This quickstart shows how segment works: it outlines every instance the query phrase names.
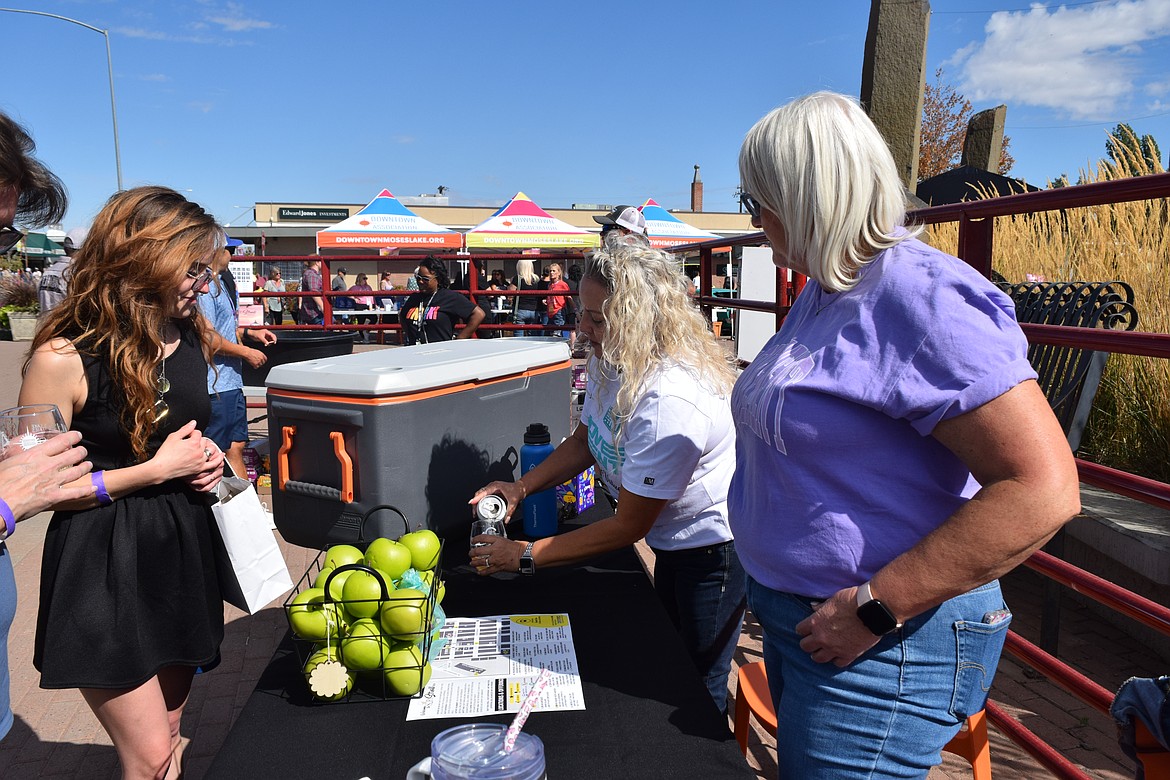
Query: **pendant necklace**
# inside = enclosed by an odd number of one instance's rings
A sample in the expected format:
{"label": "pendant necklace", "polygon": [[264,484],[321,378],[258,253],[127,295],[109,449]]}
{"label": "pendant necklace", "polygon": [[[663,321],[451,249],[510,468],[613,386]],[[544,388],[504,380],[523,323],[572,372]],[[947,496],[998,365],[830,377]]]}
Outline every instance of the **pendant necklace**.
{"label": "pendant necklace", "polygon": [[424,307],[419,312],[418,326],[421,343],[426,344],[429,342],[425,328],[426,314],[430,307],[437,292],[432,294]]}
{"label": "pendant necklace", "polygon": [[167,329],[164,326],[163,341],[163,353],[158,377],[156,382],[157,398],[154,407],[155,423],[161,422],[169,413],[169,406],[164,397],[167,392],[171,389],[171,384],[169,380],[166,376],[166,361],[167,357],[165,353],[166,345],[166,333]]}

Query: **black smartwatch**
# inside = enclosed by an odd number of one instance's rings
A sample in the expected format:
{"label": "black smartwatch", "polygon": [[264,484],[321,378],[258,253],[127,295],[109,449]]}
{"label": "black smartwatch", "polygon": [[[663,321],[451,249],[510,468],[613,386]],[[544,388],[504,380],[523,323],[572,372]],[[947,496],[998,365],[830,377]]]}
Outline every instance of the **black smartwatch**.
{"label": "black smartwatch", "polygon": [[880,601],[872,597],[870,583],[866,582],[857,589],[857,615],[860,620],[870,632],[877,636],[883,636],[894,631],[902,626],[893,613]]}
{"label": "black smartwatch", "polygon": [[525,575],[533,575],[535,572],[535,566],[532,554],[534,543],[530,540],[520,558],[519,565],[519,573]]}

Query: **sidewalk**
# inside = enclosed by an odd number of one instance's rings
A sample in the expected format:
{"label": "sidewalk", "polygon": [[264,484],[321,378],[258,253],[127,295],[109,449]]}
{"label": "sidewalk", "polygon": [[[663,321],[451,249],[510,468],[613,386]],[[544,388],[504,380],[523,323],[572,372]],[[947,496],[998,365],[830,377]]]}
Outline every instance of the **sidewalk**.
{"label": "sidewalk", "polygon": [[[45,514],[21,523],[9,546],[13,556],[20,601],[9,641],[15,727],[0,745],[0,779],[17,780],[36,778],[118,779],[117,756],[106,734],[76,691],[42,691],[38,686],[39,678],[31,663],[43,539],[49,516]],[[222,648],[223,664],[212,673],[197,676],[182,724],[182,735],[191,742],[184,756],[185,778],[200,780],[288,626],[278,603],[255,615],[249,616],[225,606],[226,634]],[[1000,665],[991,697],[1096,779],[1123,780],[1134,777],[1130,764],[1117,747],[1112,722],[1005,655]],[[1061,658],[1107,689],[1115,690],[1127,677],[1165,674],[1168,665],[1146,646],[1066,602],[1061,639]],[[1012,629],[1035,643],[1039,632],[1040,576],[1020,569],[1003,580],[1006,597],[1015,614]],[[997,778],[1042,778],[1050,775],[991,726],[993,772]],[[749,760],[763,778],[776,778],[774,741],[753,724],[754,733],[749,741]],[[735,664],[761,660],[761,631],[748,615]],[[944,753],[944,763],[930,774],[931,780],[970,778],[971,772],[963,760]],[[294,582],[305,571],[316,552],[281,543]],[[19,370],[0,373],[0,408],[15,404],[19,385]],[[0,341],[0,364],[19,367],[26,344]],[[651,553],[643,548],[643,557],[648,561]]]}

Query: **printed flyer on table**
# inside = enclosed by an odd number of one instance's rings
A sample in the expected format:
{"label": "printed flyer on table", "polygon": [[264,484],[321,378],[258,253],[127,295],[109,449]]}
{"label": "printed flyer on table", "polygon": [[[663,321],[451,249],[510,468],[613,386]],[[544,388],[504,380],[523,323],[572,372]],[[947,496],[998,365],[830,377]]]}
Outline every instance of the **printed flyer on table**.
{"label": "printed flyer on table", "polygon": [[568,614],[537,614],[448,619],[441,630],[440,638],[446,641],[440,653],[432,661],[432,677],[420,698],[410,700],[407,720],[449,717],[470,717],[515,712],[545,667],[553,672],[533,711],[584,710],[585,706]]}

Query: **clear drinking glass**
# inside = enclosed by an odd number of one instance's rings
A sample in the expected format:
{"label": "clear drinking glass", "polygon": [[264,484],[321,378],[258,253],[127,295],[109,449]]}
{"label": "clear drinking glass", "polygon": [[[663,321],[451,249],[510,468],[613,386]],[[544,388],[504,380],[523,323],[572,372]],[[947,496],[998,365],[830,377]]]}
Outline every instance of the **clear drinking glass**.
{"label": "clear drinking glass", "polygon": [[55,436],[68,431],[58,407],[54,404],[38,404],[13,407],[0,411],[0,459],[23,450],[27,450],[40,444]]}
{"label": "clear drinking glass", "polygon": [[[494,535],[506,538],[505,523],[503,519],[481,519],[477,518],[472,522],[470,537],[473,538],[480,535]],[[478,544],[472,543],[472,548],[483,546],[483,543]]]}

